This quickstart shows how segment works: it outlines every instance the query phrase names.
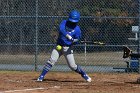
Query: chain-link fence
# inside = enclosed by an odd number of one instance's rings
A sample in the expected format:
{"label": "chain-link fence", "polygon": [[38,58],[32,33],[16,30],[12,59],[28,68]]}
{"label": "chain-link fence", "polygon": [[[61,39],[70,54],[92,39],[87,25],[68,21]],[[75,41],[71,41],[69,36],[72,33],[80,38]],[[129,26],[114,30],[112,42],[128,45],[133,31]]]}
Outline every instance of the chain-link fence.
{"label": "chain-link fence", "polygon": [[[131,41],[127,39],[136,36],[131,30],[133,25],[139,26],[139,0],[79,0],[0,0],[0,69],[5,70],[41,70],[44,63],[50,56],[51,51],[55,44],[58,31],[59,24],[63,19],[67,19],[69,13],[72,9],[76,9],[80,11],[81,17],[79,24],[81,28],[82,32],[82,36],[81,40],[104,42],[106,45],[97,45],[85,43],[79,43],[78,45],[74,46],[75,58],[77,64],[83,66],[86,70],[90,72],[97,71],[113,71],[112,67],[126,67],[127,65],[122,57],[123,55],[123,48],[122,50],[123,45],[128,45],[132,50],[136,51],[138,46],[138,41]],[[65,59],[64,60],[63,55],[58,61],[52,70],[59,71],[68,71],[70,70],[67,66]]]}

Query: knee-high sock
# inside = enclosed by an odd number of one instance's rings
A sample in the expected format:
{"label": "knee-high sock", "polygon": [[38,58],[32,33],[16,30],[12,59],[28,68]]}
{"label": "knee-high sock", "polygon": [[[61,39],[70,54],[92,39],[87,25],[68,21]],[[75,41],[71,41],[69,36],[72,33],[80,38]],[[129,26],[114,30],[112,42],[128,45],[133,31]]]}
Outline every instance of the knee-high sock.
{"label": "knee-high sock", "polygon": [[43,76],[43,78],[52,67],[52,65],[48,63],[46,63],[40,76]]}
{"label": "knee-high sock", "polygon": [[74,71],[82,75],[86,75],[86,73],[79,67],[81,66],[77,66],[77,69]]}

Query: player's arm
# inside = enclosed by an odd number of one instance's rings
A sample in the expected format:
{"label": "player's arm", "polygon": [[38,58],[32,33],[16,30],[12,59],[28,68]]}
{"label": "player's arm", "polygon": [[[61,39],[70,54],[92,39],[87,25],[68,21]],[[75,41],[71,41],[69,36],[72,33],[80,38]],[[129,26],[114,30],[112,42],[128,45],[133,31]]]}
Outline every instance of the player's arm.
{"label": "player's arm", "polygon": [[74,37],[73,42],[78,42],[80,40],[81,36],[81,31],[79,27],[78,26],[76,33]]}
{"label": "player's arm", "polygon": [[64,36],[66,36],[67,32],[66,34],[65,26],[65,22],[63,20],[60,24],[59,28],[59,32]]}
{"label": "player's arm", "polygon": [[74,39],[73,42],[78,42],[80,40],[78,39]]}
{"label": "player's arm", "polygon": [[60,28],[59,32],[65,37],[72,41],[74,40],[71,35],[68,34],[65,28],[65,21],[62,21],[60,24],[59,28]]}
{"label": "player's arm", "polygon": [[74,39],[75,39],[75,42],[78,42],[81,38],[81,30],[78,26]]}
{"label": "player's arm", "polygon": [[80,37],[81,37],[81,33],[78,31],[73,37],[68,34],[66,36],[70,41],[74,43],[79,41]]}

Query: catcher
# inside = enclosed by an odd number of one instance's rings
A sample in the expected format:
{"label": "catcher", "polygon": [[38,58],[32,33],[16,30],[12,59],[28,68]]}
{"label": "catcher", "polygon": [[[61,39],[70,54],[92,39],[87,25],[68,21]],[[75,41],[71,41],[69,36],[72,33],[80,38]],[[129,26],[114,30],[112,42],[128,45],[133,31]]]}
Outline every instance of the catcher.
{"label": "catcher", "polygon": [[47,73],[53,66],[57,61],[60,56],[63,55],[64,55],[65,58],[69,67],[71,68],[71,70],[75,71],[75,72],[80,74],[87,82],[91,82],[91,78],[87,75],[85,71],[83,71],[81,67],[77,65],[76,65],[73,53],[73,46],[75,43],[76,45],[79,40],[81,36],[81,31],[79,26],[77,25],[80,19],[80,13],[76,10],[74,10],[70,12],[68,20],[64,20],[60,23],[59,28],[59,35],[57,40],[57,44],[55,48],[53,49],[49,60],[46,61],[42,72],[38,78],[37,81],[43,81],[44,78]]}
{"label": "catcher", "polygon": [[[124,51],[123,56],[123,58],[133,57],[136,58],[140,58],[140,54],[134,53],[131,52],[133,51],[126,46],[123,47],[123,53]],[[140,83],[140,76],[137,80],[137,83]]]}
{"label": "catcher", "polygon": [[133,51],[126,46],[123,47],[123,53],[124,51],[123,56],[123,58],[133,57],[136,58],[140,58],[140,54],[134,53],[131,52]]}

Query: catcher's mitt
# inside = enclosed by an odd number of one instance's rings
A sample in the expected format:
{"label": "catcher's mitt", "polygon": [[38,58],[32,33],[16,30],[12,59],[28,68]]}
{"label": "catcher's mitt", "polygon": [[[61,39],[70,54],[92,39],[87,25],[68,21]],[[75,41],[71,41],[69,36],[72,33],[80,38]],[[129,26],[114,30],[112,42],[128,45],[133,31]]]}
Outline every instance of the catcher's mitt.
{"label": "catcher's mitt", "polygon": [[124,46],[123,49],[124,53],[123,54],[123,58],[128,58],[132,52],[132,50],[131,50],[126,46]]}

